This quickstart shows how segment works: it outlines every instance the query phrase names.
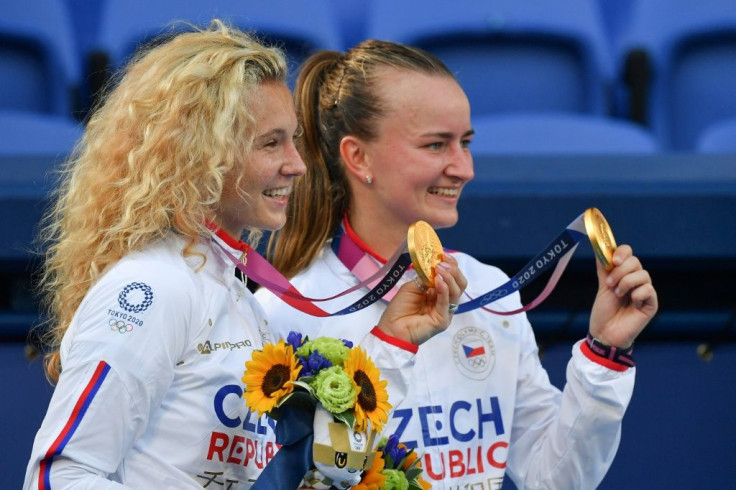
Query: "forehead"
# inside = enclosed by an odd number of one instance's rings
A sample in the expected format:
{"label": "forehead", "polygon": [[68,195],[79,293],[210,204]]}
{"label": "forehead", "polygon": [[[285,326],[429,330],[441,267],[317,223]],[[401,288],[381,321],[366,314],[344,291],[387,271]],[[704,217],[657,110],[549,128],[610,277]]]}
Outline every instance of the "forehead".
{"label": "forehead", "polygon": [[296,117],[293,100],[291,93],[285,83],[279,82],[266,82],[257,87],[252,95],[251,109],[256,125],[256,133],[262,133],[277,128],[285,128],[296,125]]}
{"label": "forehead", "polygon": [[377,92],[383,104],[385,117],[380,126],[401,126],[404,131],[421,131],[432,126],[453,127],[462,127],[458,130],[466,131],[470,125],[470,107],[466,94],[453,78],[442,75],[430,75],[412,71],[393,69],[384,69],[379,76]]}

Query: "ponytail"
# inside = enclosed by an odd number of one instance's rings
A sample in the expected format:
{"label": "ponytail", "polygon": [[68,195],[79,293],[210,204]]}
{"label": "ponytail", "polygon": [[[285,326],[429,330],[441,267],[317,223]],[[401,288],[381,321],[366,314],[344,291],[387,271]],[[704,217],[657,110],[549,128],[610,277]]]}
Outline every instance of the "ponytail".
{"label": "ponytail", "polygon": [[[297,181],[289,203],[287,223],[280,231],[272,235],[268,247],[268,255],[274,266],[287,277],[291,277],[311,264],[319,253],[324,243],[332,236],[349,205],[350,191],[339,157],[339,143],[342,132],[329,123],[325,125],[320,114],[338,110],[333,99],[331,108],[330,101],[320,95],[330,72],[334,70],[343,54],[333,51],[323,51],[312,56],[305,63],[297,80],[294,97],[298,119],[303,132],[297,143],[299,151],[307,166],[306,174]],[[327,111],[321,110],[324,105]]]}

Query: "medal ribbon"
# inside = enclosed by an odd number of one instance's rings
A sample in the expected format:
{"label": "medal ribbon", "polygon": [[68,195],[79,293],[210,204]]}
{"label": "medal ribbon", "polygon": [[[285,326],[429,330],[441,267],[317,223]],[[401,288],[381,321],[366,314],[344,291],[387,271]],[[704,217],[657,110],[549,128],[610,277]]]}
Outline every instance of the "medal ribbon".
{"label": "medal ribbon", "polygon": [[[405,240],[383,267],[379,268],[367,252],[347,233],[342,230],[333,240],[332,247],[339,259],[359,279],[360,283],[338,294],[325,298],[311,298],[303,295],[287,279],[256,251],[248,247],[246,264],[240,261],[219,241],[224,239],[219,231],[215,236],[221,240],[213,239],[241,272],[282,299],[286,303],[303,312],[318,317],[345,315],[358,311],[385,297],[411,265],[411,261]],[[515,275],[502,285],[475,298],[465,295],[471,300],[461,304],[455,314],[461,314],[479,308],[498,315],[512,315],[529,310],[539,305],[553,290],[569,262],[581,239],[586,236],[582,213]],[[486,306],[525,287],[554,266],[554,270],[542,292],[532,301],[518,309],[510,311],[491,310]],[[325,311],[313,303],[336,299],[359,289],[372,286],[371,290],[355,302],[334,313]]]}
{"label": "medal ribbon", "polygon": [[[539,253],[532,259],[514,276],[500,286],[474,299],[465,293],[470,301],[460,304],[456,314],[460,314],[480,308],[495,314],[507,316],[530,310],[540,304],[553,290],[582,238],[586,236],[583,213],[572,222]],[[556,266],[554,270],[542,292],[532,301],[521,308],[510,311],[503,311],[491,310],[485,306],[522,289],[552,267]]]}
{"label": "medal ribbon", "polygon": [[[406,241],[401,245],[387,263],[368,279],[347,290],[327,298],[314,298],[306,297],[293,286],[287,279],[256,251],[249,247],[245,252],[248,260],[244,263],[237,259],[219,240],[225,241],[223,233],[217,232],[212,239],[243,274],[269,290],[288,304],[305,313],[319,317],[335,316],[353,313],[373,304],[387,294],[412,263],[407,248]],[[369,285],[369,283],[376,284],[364,296],[348,306],[334,313],[327,312],[313,303],[327,301],[340,297]]]}
{"label": "medal ribbon", "polygon": [[[347,219],[347,215],[344,215],[342,225],[332,239],[331,248],[343,265],[363,284],[367,284],[371,287],[375,286],[383,275],[380,271],[384,268],[386,264],[390,264],[392,260],[385,260],[369,248],[352,229]],[[394,287],[383,296],[384,301],[390,301],[398,291],[399,287]],[[377,261],[385,265],[380,266]]]}
{"label": "medal ribbon", "polygon": [[[502,285],[474,299],[465,293],[470,301],[460,304],[456,314],[460,314],[480,308],[492,313],[506,316],[516,314],[533,309],[544,301],[554,289],[568,264],[581,239],[586,236],[583,213],[563,231],[513,277]],[[343,219],[343,228],[332,240],[332,249],[341,262],[360,280],[364,282],[371,280],[367,275],[378,267],[366,247],[352,231],[346,219]],[[503,311],[491,310],[485,306],[524,288],[550,268],[556,266],[543,291],[532,301],[521,308],[511,311]],[[383,298],[389,300],[398,289],[393,289],[391,296],[387,295]]]}

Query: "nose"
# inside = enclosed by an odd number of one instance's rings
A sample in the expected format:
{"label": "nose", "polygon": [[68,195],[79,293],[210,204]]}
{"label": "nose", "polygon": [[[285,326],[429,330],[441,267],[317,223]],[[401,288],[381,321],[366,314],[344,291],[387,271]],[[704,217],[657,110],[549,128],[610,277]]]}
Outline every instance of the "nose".
{"label": "nose", "polygon": [[291,145],[286,155],[287,159],[281,169],[282,175],[297,177],[306,174],[306,166],[295,146]]}
{"label": "nose", "polygon": [[469,149],[465,147],[460,146],[452,152],[450,160],[445,170],[445,174],[449,177],[460,180],[464,182],[470,181],[474,178],[473,159]]}

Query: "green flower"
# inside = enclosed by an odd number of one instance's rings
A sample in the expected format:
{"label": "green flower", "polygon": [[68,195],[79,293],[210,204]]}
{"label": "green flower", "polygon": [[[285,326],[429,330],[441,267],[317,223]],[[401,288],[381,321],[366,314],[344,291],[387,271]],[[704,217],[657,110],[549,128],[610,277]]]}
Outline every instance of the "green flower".
{"label": "green flower", "polygon": [[319,351],[320,355],[328,359],[334,365],[342,365],[348,354],[349,348],[339,339],[327,337],[320,337],[306,342],[296,351],[296,355],[306,358],[316,350]]}
{"label": "green flower", "polygon": [[335,414],[344,412],[354,406],[357,396],[357,388],[354,382],[341,366],[333,366],[319,372],[310,383],[315,392],[317,397],[327,411]]}
{"label": "green flower", "polygon": [[386,480],[384,485],[381,489],[388,490],[408,490],[409,486],[409,483],[403,471],[399,470],[391,469],[384,469],[381,473],[386,476]]}

